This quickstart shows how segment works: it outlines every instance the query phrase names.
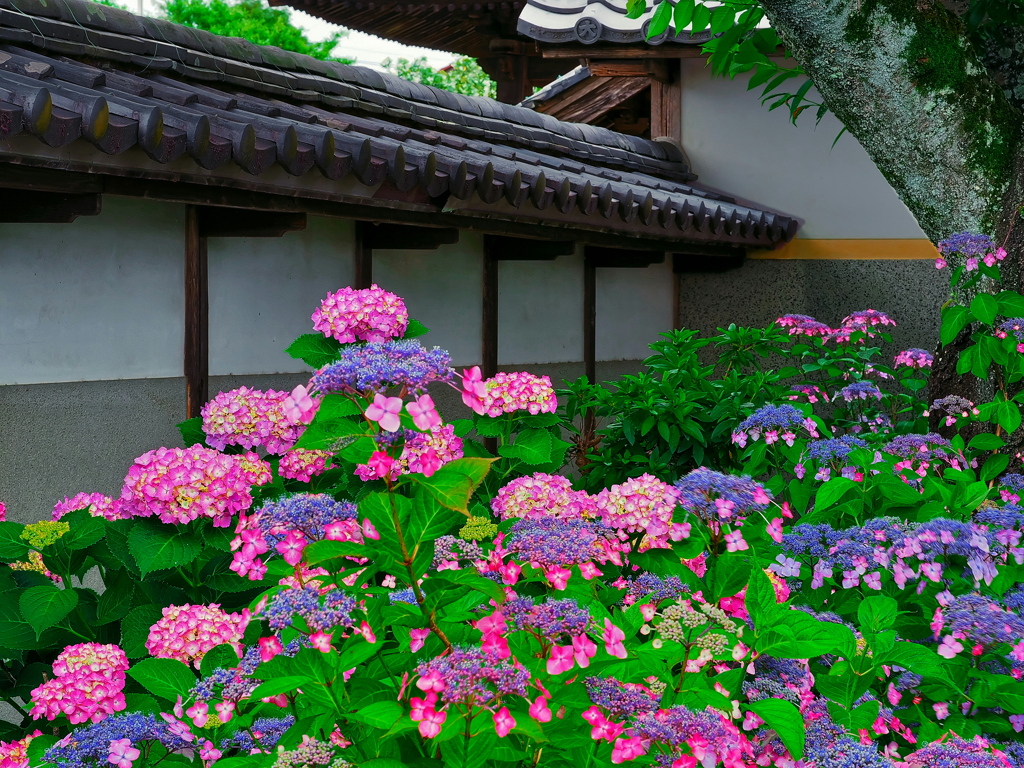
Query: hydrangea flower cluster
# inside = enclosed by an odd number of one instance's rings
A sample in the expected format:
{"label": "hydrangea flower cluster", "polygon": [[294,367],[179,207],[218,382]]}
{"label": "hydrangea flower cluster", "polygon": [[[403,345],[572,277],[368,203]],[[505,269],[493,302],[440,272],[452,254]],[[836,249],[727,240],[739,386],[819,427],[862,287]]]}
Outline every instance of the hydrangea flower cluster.
{"label": "hydrangea flower cluster", "polygon": [[835,395],[834,399],[842,398],[845,402],[851,402],[855,400],[866,400],[870,398],[881,400],[883,395],[875,383],[868,380],[859,380],[851,383],[845,386]]}
{"label": "hydrangea flower cluster", "polygon": [[897,367],[906,367],[920,369],[931,368],[933,364],[934,360],[932,353],[919,348],[910,348],[899,353],[894,357],[894,362]]}
{"label": "hydrangea flower cluster", "polygon": [[849,434],[836,438],[829,438],[808,442],[805,452],[794,467],[794,472],[799,479],[803,479],[807,470],[805,462],[812,461],[818,466],[814,478],[822,483],[829,480],[833,471],[837,471],[845,478],[857,480],[862,479],[862,475],[856,467],[845,465],[850,453],[855,449],[867,447],[867,443],[862,439]]}
{"label": "hydrangea flower cluster", "polygon": [[203,605],[168,606],[163,609],[161,618],[151,627],[145,646],[150,655],[159,658],[175,659],[198,668],[203,657],[210,650],[218,645],[227,643],[239,646],[249,619],[247,612],[240,614],[228,613],[220,609],[219,604]]}
{"label": "hydrangea flower cluster", "polygon": [[227,527],[234,515],[249,508],[252,502],[251,486],[267,484],[271,479],[270,467],[253,453],[229,456],[201,445],[194,445],[188,448],[161,448],[146,453],[136,459],[125,480],[120,499],[122,510],[128,516],[150,517],[156,514],[163,523],[187,523],[202,516],[212,518],[214,526]]}
{"label": "hydrangea flower cluster", "polygon": [[932,412],[937,410],[945,414],[945,426],[954,426],[959,418],[968,418],[972,415],[977,416],[980,412],[973,402],[965,398],[955,395],[950,395],[943,398],[937,399],[932,403],[931,408],[922,414],[927,418]]}
{"label": "hydrangea flower cluster", "polygon": [[408,326],[409,316],[404,302],[400,297],[373,284],[369,289],[354,289],[348,286],[328,295],[312,315],[314,329],[344,344],[360,341],[378,342],[403,336]]}
{"label": "hydrangea flower cluster", "polygon": [[780,327],[787,328],[789,335],[801,335],[815,337],[828,337],[832,332],[831,327],[824,323],[820,322],[811,316],[798,314],[788,314],[777,319],[776,322]]}
{"label": "hydrangea flower cluster", "polygon": [[436,738],[447,717],[449,707],[478,707],[491,712],[497,734],[504,737],[516,726],[516,722],[503,702],[503,697],[516,696],[527,698],[530,673],[518,664],[503,659],[496,653],[490,653],[478,648],[460,645],[443,655],[420,664],[416,670],[416,687],[427,695],[423,698],[413,697],[410,702],[412,706],[412,719],[419,723],[419,732],[425,738]]}
{"label": "hydrangea flower cluster", "polygon": [[956,253],[965,257],[965,271],[972,271],[978,269],[979,261],[983,261],[989,267],[1006,258],[1007,253],[1003,247],[997,247],[991,236],[966,232],[962,232],[940,241],[939,246],[940,255],[935,262],[936,269],[944,269],[947,265],[946,257]]}
{"label": "hydrangea flower cluster", "polygon": [[899,472],[905,469],[909,469],[921,477],[925,476],[929,467],[940,462],[946,463],[955,469],[962,469],[968,467],[968,460],[959,452],[953,449],[949,441],[936,433],[908,434],[897,436],[884,446],[883,450],[902,459],[894,465],[894,471]]}
{"label": "hydrangea flower cluster", "polygon": [[517,478],[500,489],[491,502],[493,512],[504,521],[513,518],[538,519],[547,517],[567,520],[592,519],[597,516],[596,501],[584,491],[574,490],[569,479],[563,476],[537,472],[532,475]]}
{"label": "hydrangea flower cluster", "polygon": [[119,502],[108,496],[98,493],[87,493],[81,492],[72,497],[67,497],[55,505],[51,517],[55,521],[72,512],[83,509],[88,509],[91,515],[95,517],[102,517],[109,520],[121,519],[122,515]]}
{"label": "hydrangea flower cluster", "polygon": [[771,502],[771,496],[765,488],[747,476],[728,475],[702,467],[687,474],[675,484],[679,506],[699,519],[716,536],[727,526],[734,528],[733,533],[727,535],[726,541],[733,551],[747,548],[739,530],[751,515],[763,513]]}
{"label": "hydrangea flower cluster", "polygon": [[90,768],[115,764],[110,758],[112,743],[127,741],[129,745],[152,741],[158,742],[170,752],[179,754],[195,749],[194,737],[186,727],[176,729],[170,724],[151,714],[125,713],[85,727],[66,736],[47,750],[43,758],[61,768]]}
{"label": "hydrangea flower cluster", "polygon": [[66,647],[53,663],[54,676],[31,692],[32,709],[29,714],[35,719],[53,720],[63,713],[73,725],[90,721],[97,723],[114,713],[124,710],[126,706],[124,694],[125,674],[129,666],[127,658],[118,646],[93,643],[84,643]]}
{"label": "hydrangea flower cluster", "polygon": [[501,372],[483,382],[486,392],[482,398],[484,411],[488,416],[493,417],[524,410],[533,415],[541,413],[554,413],[557,408],[557,399],[549,377],[536,375],[525,372]]}
{"label": "hydrangea flower cluster", "polygon": [[505,543],[508,551],[518,558],[528,561],[538,567],[550,570],[560,567],[579,565],[597,560],[603,562],[618,560],[619,545],[610,531],[596,523],[580,520],[560,520],[551,518],[522,520],[514,524]]}
{"label": "hydrangea flower cluster", "polygon": [[819,398],[824,402],[830,402],[829,394],[816,385],[804,385],[795,385],[791,387],[792,394],[788,395],[789,400],[794,401],[799,400],[801,394],[807,398],[807,402],[812,404],[818,402]]}
{"label": "hydrangea flower cluster", "polygon": [[537,604],[532,597],[520,597],[505,603],[502,607],[502,614],[512,629],[519,631],[528,631],[555,643],[563,635],[574,637],[586,634],[592,623],[592,619],[587,609],[580,607],[575,599],[549,599]]}
{"label": "hydrangea flower cluster", "polygon": [[999,478],[1000,495],[1002,500],[1016,504],[1021,500],[1021,494],[1024,493],[1024,475],[1016,473],[1008,473]]}
{"label": "hydrangea flower cluster", "polygon": [[70,524],[65,522],[49,521],[42,522],[26,525],[20,534],[20,538],[36,549],[42,549],[55,543],[70,530]]}
{"label": "hydrangea flower cluster", "polygon": [[293,449],[289,450],[281,457],[278,468],[278,473],[282,478],[297,480],[302,482],[309,483],[313,477],[321,474],[326,471],[328,462],[332,455],[330,451],[313,449]]}
{"label": "hydrangea flower cluster", "polygon": [[678,541],[689,536],[690,526],[686,523],[673,523],[673,516],[679,497],[679,491],[650,474],[645,474],[599,492],[595,498],[597,512],[605,526],[627,532],[637,532],[645,534],[645,539],[641,544],[643,548],[669,546],[668,540]]}
{"label": "hydrangea flower cluster", "polygon": [[840,332],[848,335],[853,332],[862,332],[870,334],[871,329],[880,326],[896,326],[896,322],[885,313],[877,310],[868,309],[855,312],[843,319]]}
{"label": "hydrangea flower cluster", "polygon": [[454,378],[449,354],[438,347],[427,349],[417,339],[388,342],[373,342],[363,345],[343,347],[339,360],[315,372],[312,382],[314,390],[324,394],[334,392],[363,394],[383,391],[391,387],[400,387],[410,392],[423,393],[432,382],[449,382]]}
{"label": "hydrangea flower cluster", "polygon": [[995,334],[999,339],[1004,339],[1011,335],[1013,335],[1017,342],[1017,352],[1024,352],[1024,318],[1011,318],[1001,323],[996,327]]}
{"label": "hydrangea flower cluster", "polygon": [[0,742],[0,768],[29,768],[28,749],[29,745],[35,737],[42,735],[42,731],[36,730],[18,740],[7,742]]}
{"label": "hydrangea flower cluster", "polygon": [[756,442],[763,436],[769,445],[781,440],[792,447],[796,439],[797,430],[803,428],[813,437],[818,437],[817,427],[814,421],[793,405],[779,405],[769,404],[761,407],[739,425],[732,435],[732,442],[742,448],[746,446],[748,439]]}
{"label": "hydrangea flower cluster", "polygon": [[267,571],[266,561],[258,556],[271,552],[281,554],[287,563],[294,566],[301,562],[305,547],[311,542],[325,539],[362,542],[363,532],[356,520],[356,507],[353,503],[335,501],[330,495],[302,493],[284,497],[264,503],[253,515],[240,516],[231,545],[234,554],[230,569],[254,581],[261,580]]}
{"label": "hydrangea flower cluster", "polygon": [[[374,438],[380,449],[373,454],[366,465],[356,465],[355,474],[364,481],[385,478],[396,479],[402,475],[410,473],[421,473],[429,477],[447,463],[463,457],[463,440],[457,436],[453,424],[434,426],[426,432],[417,432],[410,430],[377,433]],[[401,452],[396,460],[386,450],[399,440],[405,440]]]}
{"label": "hydrangea flower cluster", "polygon": [[[295,616],[300,616],[308,629],[307,635],[312,646],[324,652],[329,651],[333,637],[333,630],[337,628],[350,629],[355,626],[354,612],[356,608],[356,600],[341,590],[330,590],[323,592],[317,585],[307,585],[301,588],[284,589],[272,598],[262,612],[272,630],[281,630],[292,625]],[[272,639],[260,644],[265,649],[280,646],[280,640],[274,647]]]}
{"label": "hydrangea flower cluster", "polygon": [[300,421],[294,421],[286,414],[285,403],[291,397],[290,393],[272,390],[263,391],[242,387],[231,391],[219,393],[201,409],[203,430],[211,447],[221,450],[232,444],[248,449],[262,446],[268,453],[277,455],[285,453],[300,437],[305,425]]}

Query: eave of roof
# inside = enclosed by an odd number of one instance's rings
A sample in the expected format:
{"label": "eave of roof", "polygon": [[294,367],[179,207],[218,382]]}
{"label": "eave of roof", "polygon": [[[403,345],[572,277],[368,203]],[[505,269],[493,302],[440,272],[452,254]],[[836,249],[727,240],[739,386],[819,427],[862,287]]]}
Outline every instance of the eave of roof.
{"label": "eave of roof", "polygon": [[526,0],[526,4],[520,14],[517,29],[518,33],[531,39],[546,43],[581,43],[589,45],[601,42],[620,44],[640,43],[647,45],[701,45],[713,36],[710,30],[694,34],[683,31],[677,35],[675,27],[671,23],[667,29],[656,37],[648,38],[647,33],[656,8],[661,1],[674,4],[673,0],[656,0],[648,4],[644,13],[635,18],[627,17],[627,0]]}
{"label": "eave of roof", "polygon": [[564,123],[531,110],[433,89],[360,67],[352,67],[222,37],[79,0],[0,0],[0,119],[0,160],[108,174],[247,188],[274,194],[325,199],[360,199],[399,208],[467,211],[466,215],[508,217],[552,227],[556,218],[584,230],[593,227],[668,241],[715,241],[763,247],[792,238],[798,223],[791,217],[742,205],[731,198],[698,188],[679,150],[669,144],[626,136],[593,126]]}

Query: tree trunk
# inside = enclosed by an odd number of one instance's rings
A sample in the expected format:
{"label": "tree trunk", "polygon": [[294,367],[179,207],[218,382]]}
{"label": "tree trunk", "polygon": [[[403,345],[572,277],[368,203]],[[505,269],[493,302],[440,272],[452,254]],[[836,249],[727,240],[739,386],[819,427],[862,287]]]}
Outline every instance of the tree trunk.
{"label": "tree trunk", "polygon": [[[1023,288],[1024,224],[1019,215],[1024,196],[1024,151],[1021,139],[1024,118],[994,78],[967,37],[958,17],[937,0],[761,0],[772,26],[813,81],[824,101],[857,139],[909,209],[933,244],[959,231],[992,234],[1011,254],[1004,267],[1007,287]],[[984,382],[955,374],[959,351],[969,344],[969,330],[937,354],[928,398],[932,399],[955,393],[979,403],[987,399]],[[956,295],[955,300],[969,304],[970,296]]]}

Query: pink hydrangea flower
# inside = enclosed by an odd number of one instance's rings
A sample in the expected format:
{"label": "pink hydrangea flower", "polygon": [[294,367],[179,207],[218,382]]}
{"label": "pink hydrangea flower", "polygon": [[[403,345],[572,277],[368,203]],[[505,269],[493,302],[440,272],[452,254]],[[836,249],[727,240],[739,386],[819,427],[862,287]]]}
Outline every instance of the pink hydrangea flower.
{"label": "pink hydrangea flower", "polygon": [[128,738],[116,740],[111,742],[109,748],[108,762],[117,768],[131,768],[135,760],[139,758],[141,754],[139,750],[132,747],[132,743]]}
{"label": "pink hydrangea flower", "polygon": [[123,518],[121,504],[110,497],[99,493],[87,493],[81,492],[72,497],[67,497],[55,505],[52,514],[53,521],[59,520],[67,514],[82,509],[89,509],[90,514],[95,517],[102,517],[109,520],[114,520]]}
{"label": "pink hydrangea flower", "polygon": [[382,341],[403,336],[408,326],[409,316],[404,302],[400,297],[373,284],[370,288],[357,290],[347,286],[334,293],[330,293],[312,315],[314,329],[342,343],[350,343],[358,341]]}
{"label": "pink hydrangea flower", "polygon": [[367,481],[384,477],[389,477],[393,480],[404,474],[413,473],[421,473],[428,476],[444,465],[454,460],[463,458],[463,441],[455,433],[453,425],[447,424],[423,433],[413,433],[407,437],[400,455],[396,460],[383,451],[378,451],[373,454],[369,463],[364,465],[357,465],[355,473],[360,479]]}
{"label": "pink hydrangea flower", "polygon": [[[0,768],[30,768],[28,757],[28,746],[35,737],[42,735],[42,731],[37,730],[18,740],[10,742],[0,742]],[[5,510],[0,509],[0,514]]]}
{"label": "pink hydrangea flower", "polygon": [[199,517],[212,517],[215,526],[226,527],[234,515],[249,508],[252,502],[252,485],[263,485],[271,481],[270,467],[253,453],[228,456],[201,445],[194,445],[188,448],[161,448],[146,453],[136,459],[125,480],[120,499],[125,514],[141,517],[158,516],[164,523],[186,523]]}
{"label": "pink hydrangea flower", "polygon": [[321,474],[326,471],[328,461],[332,455],[329,451],[319,450],[297,449],[293,448],[285,453],[279,461],[278,472],[282,478],[298,480],[307,483],[311,481],[313,477]]}
{"label": "pink hydrangea flower", "polygon": [[689,526],[685,524],[673,524],[673,516],[679,497],[679,491],[650,474],[645,474],[600,492],[596,497],[597,510],[604,525],[630,532],[644,532],[647,536],[646,546],[666,546],[669,539],[678,540],[689,536]]}
{"label": "pink hydrangea flower", "polygon": [[101,721],[111,714],[124,710],[126,706],[123,690],[128,662],[124,653],[118,646],[93,643],[84,643],[67,647],[57,658],[53,665],[54,676],[32,691],[30,715],[35,719],[53,720],[63,713],[72,724]]}
{"label": "pink hydrangea flower", "polygon": [[[304,431],[305,423],[301,419],[294,421],[286,412],[286,405],[293,397],[288,393],[274,390],[262,391],[242,387],[231,391],[219,393],[202,408],[203,428],[209,446],[223,451],[228,445],[236,445],[248,449],[263,446],[271,454],[282,454],[294,445]],[[310,409],[314,414],[316,406],[310,400]],[[294,407],[288,411],[294,415]]]}
{"label": "pink hydrangea flower", "polygon": [[402,399],[397,397],[387,397],[381,393],[376,394],[372,403],[365,411],[366,418],[379,424],[382,429],[388,432],[396,432],[401,426],[400,416],[403,405]]}
{"label": "pink hydrangea flower", "polygon": [[492,417],[524,410],[534,415],[541,413],[554,413],[557,408],[557,399],[549,377],[533,375],[527,372],[499,372],[493,377],[483,382],[486,392],[483,398],[483,407],[486,414]]}
{"label": "pink hydrangea flower", "polygon": [[154,657],[175,659],[198,667],[207,652],[218,645],[226,643],[237,645],[241,642],[248,620],[247,614],[230,614],[220,609],[219,604],[205,605],[170,606],[163,609],[163,616],[151,627],[146,644],[147,651]]}
{"label": "pink hydrangea flower", "polygon": [[563,519],[594,519],[598,513],[596,500],[585,492],[573,490],[570,480],[562,476],[542,473],[517,478],[501,488],[491,502],[492,510],[504,520],[515,518],[537,519],[548,517]]}

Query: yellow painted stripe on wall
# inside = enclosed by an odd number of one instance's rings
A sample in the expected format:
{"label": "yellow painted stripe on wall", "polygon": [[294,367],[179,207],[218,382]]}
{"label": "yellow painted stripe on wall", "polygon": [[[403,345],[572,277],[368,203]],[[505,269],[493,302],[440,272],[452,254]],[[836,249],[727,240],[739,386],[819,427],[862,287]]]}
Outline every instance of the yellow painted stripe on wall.
{"label": "yellow painted stripe on wall", "polygon": [[932,243],[925,239],[796,239],[778,249],[772,250],[761,249],[749,251],[748,257],[753,259],[800,260],[900,260],[935,259],[939,254]]}

